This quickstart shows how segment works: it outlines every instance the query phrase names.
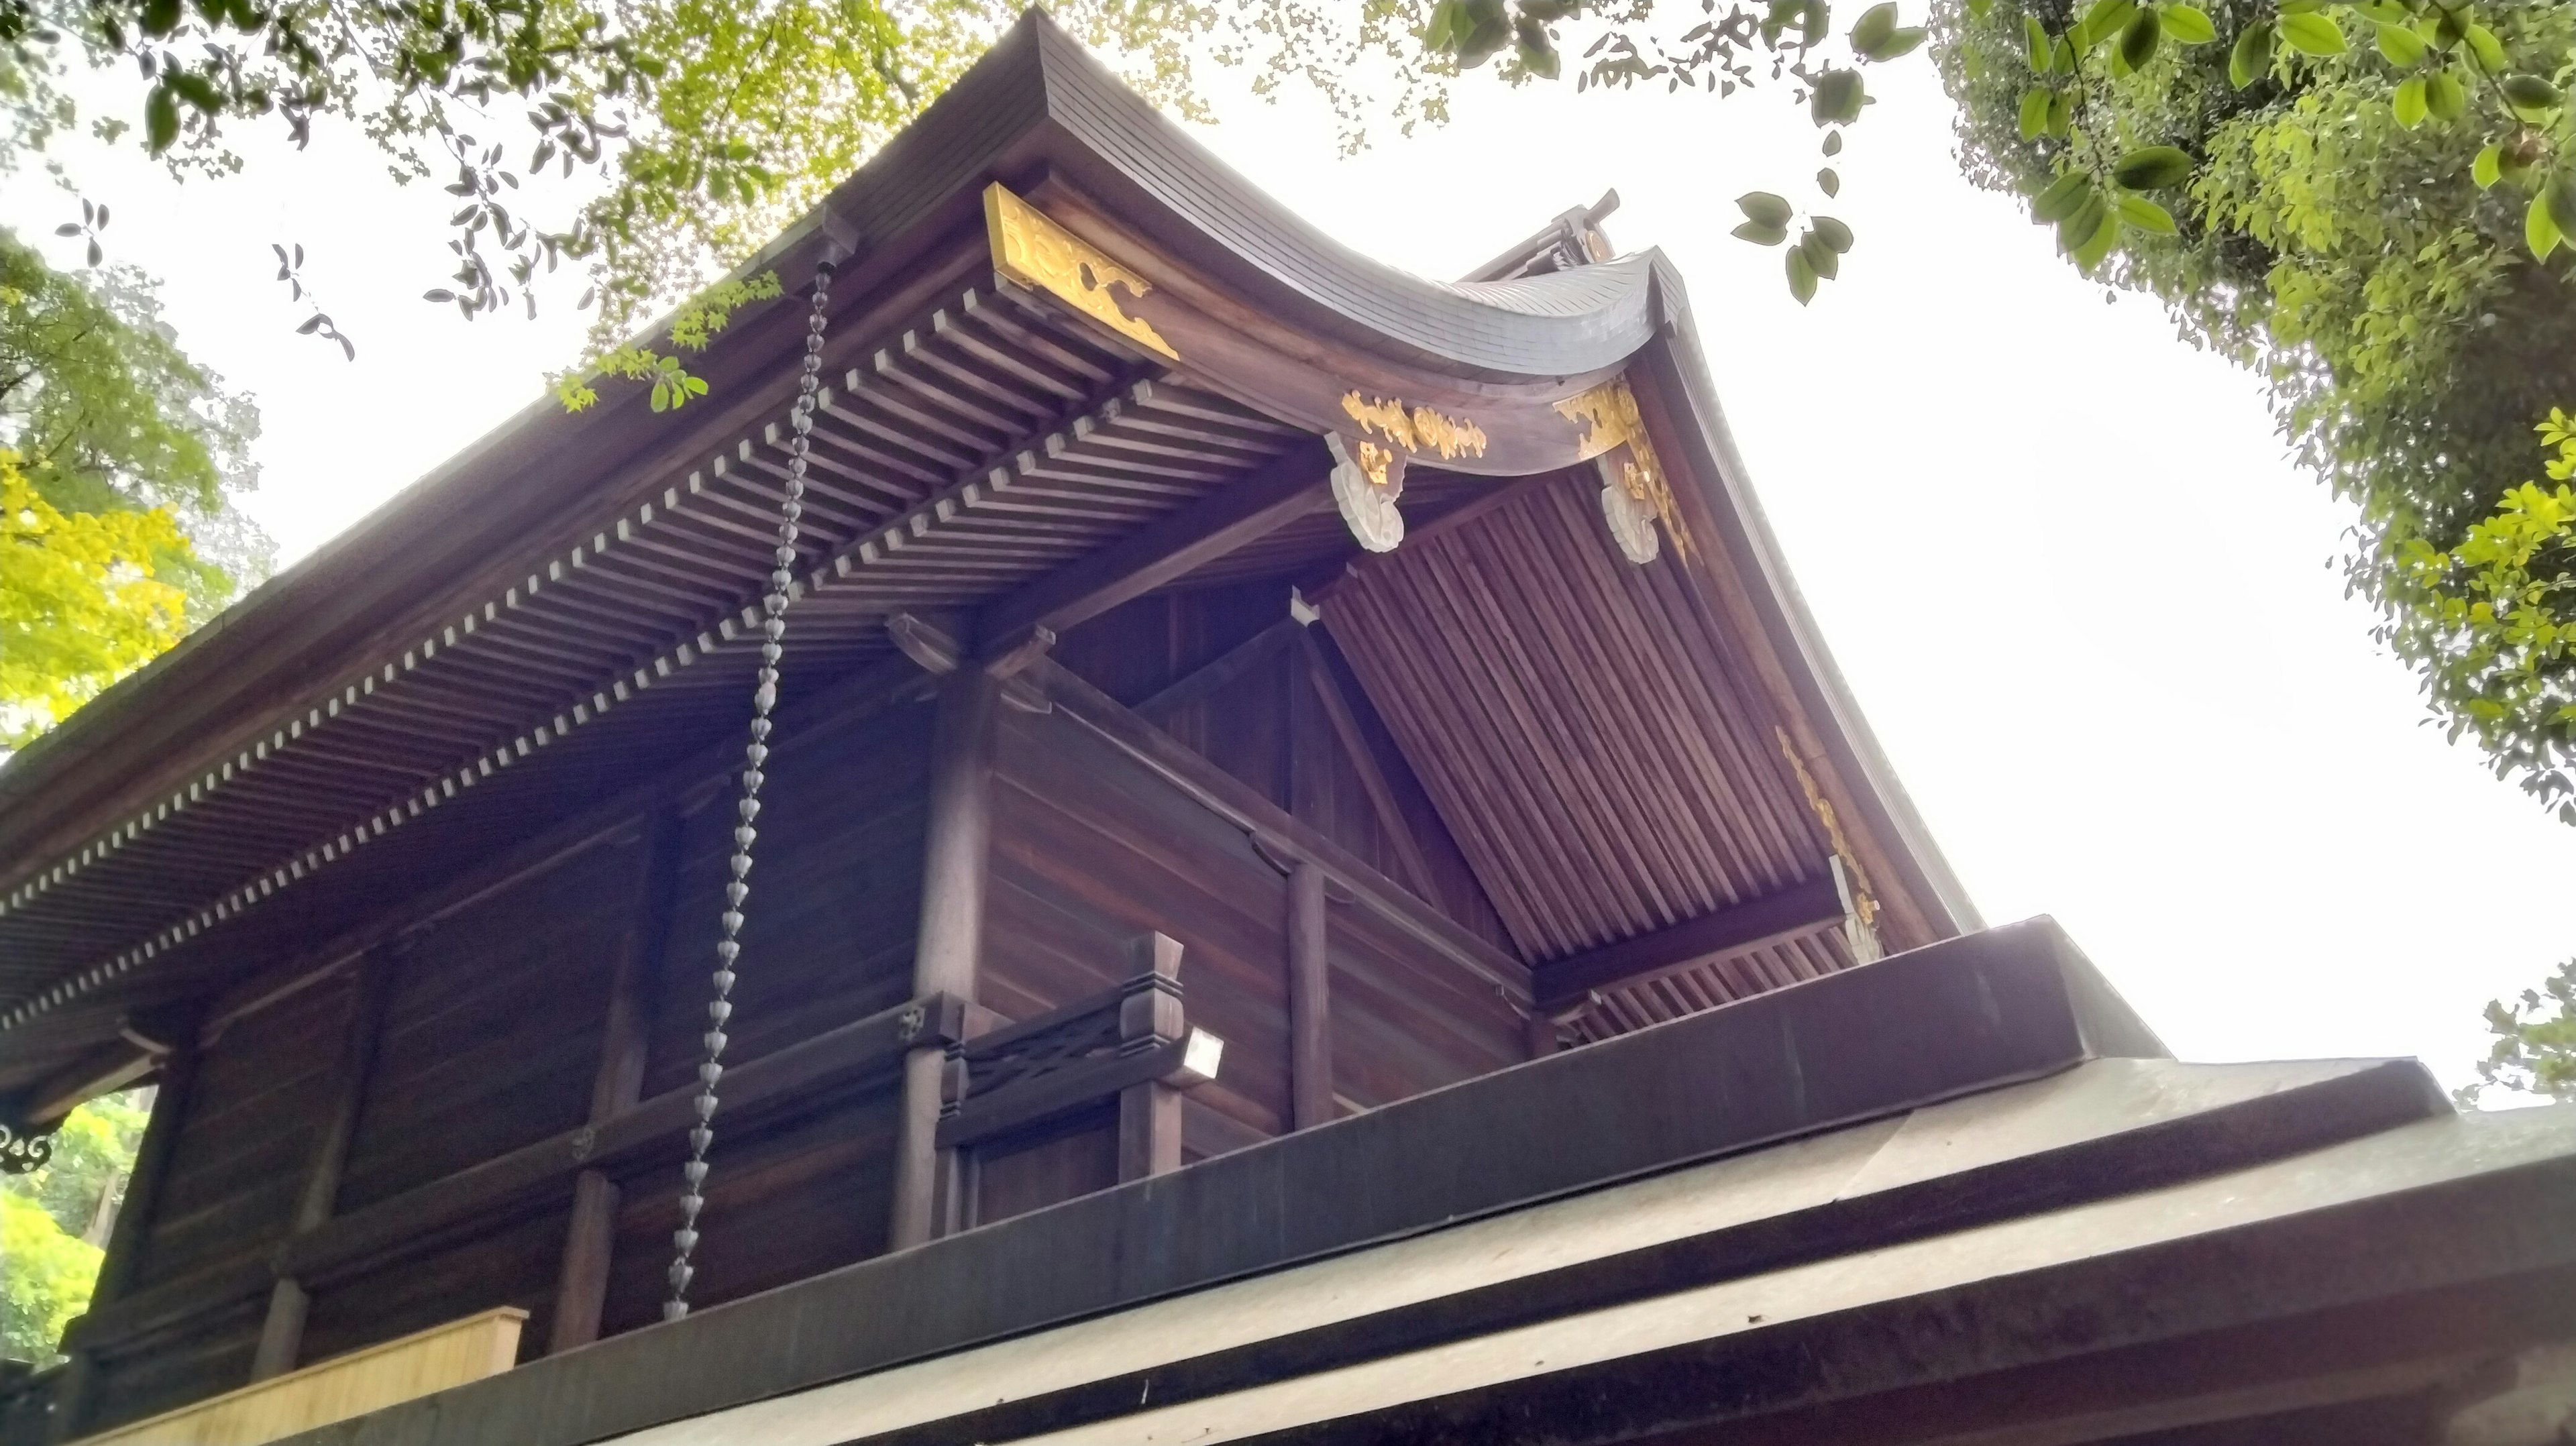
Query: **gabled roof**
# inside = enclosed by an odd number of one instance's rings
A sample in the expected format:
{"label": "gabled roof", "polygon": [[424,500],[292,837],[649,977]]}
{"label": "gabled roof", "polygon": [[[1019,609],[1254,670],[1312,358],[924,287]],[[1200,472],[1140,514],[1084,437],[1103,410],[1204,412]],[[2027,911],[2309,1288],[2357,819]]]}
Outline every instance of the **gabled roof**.
{"label": "gabled roof", "polygon": [[[1898,947],[1947,936],[1976,921],[1862,725],[1791,584],[1711,395],[1679,281],[1654,251],[1488,282],[1427,282],[1357,256],[1259,194],[1032,12],[943,98],[745,271],[776,270],[790,297],[739,317],[697,364],[711,397],[665,417],[630,395],[573,416],[540,401],[0,767],[0,1105],[55,1102],[157,1006],[237,984],[252,967],[329,954],[382,898],[415,890],[437,862],[524,847],[536,826],[683,759],[738,726],[805,305],[800,291],[826,253],[841,256],[790,663],[794,696],[811,700],[890,658],[889,612],[971,609],[994,635],[1075,624],[1122,594],[1080,582],[1177,534],[1249,538],[1221,556],[1127,574],[1130,591],[1226,578],[1331,579],[1322,606],[1511,928],[1525,964],[1542,964],[1818,879],[1830,855],[1867,883]],[[1417,537],[1390,554],[1363,554],[1323,500],[1324,438],[1395,451]],[[1765,944],[1625,1006],[1642,1020],[1844,963],[1820,937]],[[1589,478],[1603,456],[1661,477],[1637,525],[1672,542],[1647,568],[1611,558]],[[1428,608],[1478,590],[1502,603],[1439,627]],[[1454,687],[1409,703],[1405,680],[1437,671]],[[1568,858],[1514,857],[1515,847],[1554,838]],[[1549,767],[1500,787],[1534,748]]]}

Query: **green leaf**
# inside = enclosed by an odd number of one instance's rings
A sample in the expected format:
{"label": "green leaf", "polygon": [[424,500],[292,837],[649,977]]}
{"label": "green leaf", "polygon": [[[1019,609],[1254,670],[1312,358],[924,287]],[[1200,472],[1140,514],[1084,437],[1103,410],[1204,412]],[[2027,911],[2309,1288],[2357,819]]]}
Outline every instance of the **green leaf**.
{"label": "green leaf", "polygon": [[2057,238],[2061,250],[2071,253],[2094,236],[2104,222],[2115,215],[2100,192],[2087,191],[2080,205],[2057,225]]}
{"label": "green leaf", "polygon": [[2154,56],[2162,39],[2162,26],[2156,12],[2150,9],[2140,9],[2129,21],[2120,34],[2118,59],[2132,71],[2143,68]]}
{"label": "green leaf", "polygon": [[2486,74],[2493,75],[2503,74],[2507,64],[2507,58],[2501,43],[2492,30],[2481,24],[2471,23],[2466,26],[2464,37],[2470,50]]}
{"label": "green leaf", "polygon": [[2162,29],[2166,37],[2180,44],[2193,45],[2213,42],[2216,38],[2215,26],[2205,10],[2187,3],[2168,4],[2161,12]]}
{"label": "green leaf", "polygon": [[1854,235],[1848,226],[1831,216],[1818,215],[1811,218],[1812,233],[1836,253],[1847,253],[1853,248]]}
{"label": "green leaf", "polygon": [[1816,175],[1816,182],[1820,190],[1829,198],[1838,196],[1841,182],[1837,171],[1830,167],[1819,169]]}
{"label": "green leaf", "polygon": [[2466,114],[2468,107],[2468,93],[2462,81],[2445,69],[2426,76],[2426,97],[2429,110],[2436,119],[2453,122]]}
{"label": "green leaf", "polygon": [[1842,134],[1839,130],[1829,131],[1822,144],[1822,154],[1830,158],[1838,155],[1843,148],[1844,143]]}
{"label": "green leaf", "polygon": [[1818,277],[1803,248],[1793,247],[1787,251],[1785,266],[1791,293],[1802,306],[1810,303],[1815,295]]}
{"label": "green leaf", "polygon": [[1817,125],[1848,124],[1857,119],[1866,97],[1860,73],[1856,69],[1834,68],[1815,76],[1810,102],[1812,118]]}
{"label": "green leaf", "polygon": [[2541,196],[2552,222],[2562,235],[2576,234],[2576,170],[2562,169],[2552,176]]}
{"label": "green leaf", "polygon": [[2413,67],[2427,55],[2427,43],[2408,25],[2382,22],[2376,25],[2376,44],[2380,52],[2391,64],[2402,67]]}
{"label": "green leaf", "polygon": [[2052,95],[2049,112],[2049,132],[2061,140],[2071,139],[2073,112],[2073,103],[2071,94],[2065,90]]}
{"label": "green leaf", "polygon": [[1867,59],[1880,62],[1898,59],[1920,47],[1928,35],[1923,27],[1902,27],[1892,33],[1885,42],[1864,53]]}
{"label": "green leaf", "polygon": [[2079,269],[2088,274],[2099,265],[2116,243],[2121,229],[2121,222],[2116,214],[2105,208],[2104,213],[2089,236],[2069,250]]}
{"label": "green leaf", "polygon": [[2028,61],[2034,73],[2045,74],[2051,69],[2052,39],[2038,19],[2026,14],[2024,18]]}
{"label": "green leaf", "polygon": [[2022,98],[2019,116],[2020,137],[2024,140],[2034,140],[2049,130],[2049,115],[2052,93],[2048,88],[2035,86],[2026,91]]}
{"label": "green leaf", "polygon": [[2274,28],[2266,23],[2249,26],[2240,33],[2231,50],[2229,72],[2231,84],[2238,89],[2244,89],[2270,73],[2275,39]]}
{"label": "green leaf", "polygon": [[1746,193],[1736,199],[1738,207],[1750,221],[1764,226],[1785,227],[1794,215],[1794,208],[1790,202],[1774,193],[1756,191]]}
{"label": "green leaf", "polygon": [[2051,224],[2061,222],[2080,208],[2090,193],[2090,177],[2079,171],[2071,171],[2058,178],[2034,198],[2031,210],[2036,224]]}
{"label": "green leaf", "polygon": [[2536,123],[2545,122],[2550,114],[2564,99],[2563,93],[2549,81],[2539,76],[2526,73],[2505,76],[2500,87],[2513,112],[2522,119]]}
{"label": "green leaf", "polygon": [[1855,52],[1867,55],[1886,42],[1897,27],[1898,9],[1893,0],[1883,0],[1865,11],[1848,33],[1849,43]]}
{"label": "green leaf", "polygon": [[179,129],[176,94],[165,84],[156,87],[149,93],[145,106],[146,133],[149,152],[157,155],[167,150],[176,140]]}
{"label": "green leaf", "polygon": [[2563,238],[2563,231],[2555,222],[2545,194],[2532,197],[2526,212],[2524,231],[2526,242],[2536,259],[2545,261]]}
{"label": "green leaf", "polygon": [[2135,149],[2122,156],[2113,168],[2113,179],[2124,188],[2141,191],[2159,189],[2180,184],[2188,179],[2192,170],[2192,162],[2188,154],[2173,146],[2151,146]]}
{"label": "green leaf", "polygon": [[2166,235],[2176,234],[2177,228],[2174,219],[2165,208],[2141,196],[2128,195],[2120,198],[2115,209],[2120,219],[2125,223],[2140,230]]}
{"label": "green leaf", "polygon": [[2399,84],[2392,99],[2394,114],[2400,125],[2411,129],[2421,124],[2427,114],[2425,77],[2410,76]]}
{"label": "green leaf", "polygon": [[2302,14],[2285,14],[2279,22],[2280,36],[2299,52],[2314,56],[2327,56],[2345,53],[2348,47],[2341,29],[2326,15],[2311,12]]}
{"label": "green leaf", "polygon": [[1799,249],[1806,257],[1810,268],[1821,278],[1832,279],[1838,276],[1839,254],[1811,229],[1800,238]]}
{"label": "green leaf", "polygon": [[168,37],[176,28],[182,17],[182,0],[145,0],[139,18],[144,34],[156,39]]}
{"label": "green leaf", "polygon": [[2137,11],[2135,0],[2095,0],[2069,36],[2077,50],[2087,52],[2102,43],[2124,33]]}
{"label": "green leaf", "polygon": [[2491,189],[2501,179],[2501,146],[2490,143],[2479,152],[2473,164],[2473,178],[2480,189]]}
{"label": "green leaf", "polygon": [[1766,247],[1780,244],[1787,236],[1785,225],[1749,220],[1733,229],[1731,234],[1740,239]]}
{"label": "green leaf", "polygon": [[1822,44],[1829,33],[1830,9],[1827,0],[1806,0],[1802,13],[1802,32],[1806,45],[1813,46]]}

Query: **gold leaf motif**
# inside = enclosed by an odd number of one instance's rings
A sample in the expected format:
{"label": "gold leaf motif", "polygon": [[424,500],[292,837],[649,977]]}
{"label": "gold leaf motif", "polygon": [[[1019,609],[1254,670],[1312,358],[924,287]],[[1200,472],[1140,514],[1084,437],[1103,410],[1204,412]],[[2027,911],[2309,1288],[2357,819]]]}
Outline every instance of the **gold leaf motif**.
{"label": "gold leaf motif", "polygon": [[1622,376],[1554,405],[1558,414],[1586,429],[1578,450],[1581,459],[1598,459],[1624,445],[1630,456],[1613,473],[1605,461],[1605,476],[1638,501],[1650,503],[1674,543],[1677,555],[1686,561],[1694,550],[1693,541],[1681,517],[1664,470],[1650,440],[1631,389]]}
{"label": "gold leaf motif", "polygon": [[1394,454],[1375,443],[1363,440],[1356,447],[1356,461],[1372,486],[1383,488],[1389,484],[1389,465],[1394,459]]}
{"label": "gold leaf motif", "polygon": [[995,268],[1008,280],[1050,293],[1119,334],[1164,357],[1179,360],[1178,353],[1147,321],[1127,315],[1110,292],[1111,285],[1123,285],[1133,297],[1142,297],[1152,290],[1150,283],[1068,231],[997,182],[984,192],[988,237]]}
{"label": "gold leaf motif", "polygon": [[1831,802],[1824,797],[1818,783],[1784,728],[1775,727],[1775,734],[1783,756],[1791,766],[1807,802],[1825,833],[1834,855],[1842,861],[1852,892],[1852,909],[1864,929],[1874,930],[1879,908],[1867,876],[1852,849]]}
{"label": "gold leaf motif", "polygon": [[1435,452],[1446,460],[1462,455],[1482,456],[1488,445],[1489,438],[1476,423],[1452,418],[1425,407],[1408,408],[1398,399],[1367,400],[1355,389],[1342,397],[1342,409],[1364,432],[1373,430],[1409,452]]}

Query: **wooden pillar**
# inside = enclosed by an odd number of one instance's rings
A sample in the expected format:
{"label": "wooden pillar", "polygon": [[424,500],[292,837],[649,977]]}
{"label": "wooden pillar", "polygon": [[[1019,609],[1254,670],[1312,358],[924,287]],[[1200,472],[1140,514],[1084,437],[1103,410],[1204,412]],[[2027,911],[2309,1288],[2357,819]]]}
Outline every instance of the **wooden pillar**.
{"label": "wooden pillar", "polygon": [[[971,662],[945,675],[937,707],[930,769],[924,874],[912,990],[915,999],[942,992],[970,1002],[974,999],[988,874],[994,764],[998,725],[998,682]],[[934,1140],[941,1106],[944,1048],[933,1046],[910,1052],[903,1067],[888,1248],[902,1250],[939,1234],[944,1166]]]}
{"label": "wooden pillar", "polygon": [[[666,948],[679,866],[681,823],[677,814],[666,812],[656,818],[647,833],[644,860],[629,910],[630,926],[620,936],[587,1118],[589,1126],[599,1127],[640,1101],[647,1063],[661,961]],[[551,1356],[598,1340],[605,1304],[622,1192],[616,1180],[595,1168],[577,1173],[546,1351]]]}
{"label": "wooden pillar", "polygon": [[[1119,1179],[1123,1182],[1176,1171],[1182,1164],[1182,1097],[1179,1090],[1160,1080],[1150,1080],[1126,1087],[1120,1094],[1118,1126]],[[1184,949],[1177,939],[1155,932],[1130,943],[1130,978],[1153,975],[1171,985],[1128,995],[1120,1007],[1120,1036],[1131,1046],[1141,1041],[1182,1038],[1187,1028],[1177,979]]]}
{"label": "wooden pillar", "polygon": [[[181,1131],[200,1056],[194,1028],[179,1032],[178,1042],[161,1064],[155,1099],[91,1295],[90,1309],[102,1309],[130,1291],[138,1278],[142,1257]],[[95,1359],[89,1352],[75,1349],[57,1380],[48,1438],[59,1443],[84,1434],[95,1390]]]}
{"label": "wooden pillar", "polygon": [[1292,1127],[1300,1130],[1331,1121],[1335,1116],[1329,1000],[1329,925],[1325,873],[1312,862],[1299,862],[1289,874],[1287,935]]}
{"label": "wooden pillar", "polygon": [[[290,1231],[300,1236],[330,1220],[379,1046],[391,972],[391,950],[379,949],[364,955],[357,965],[336,1073],[331,1111],[314,1143]],[[296,1278],[277,1278],[252,1363],[251,1380],[264,1380],[297,1368],[310,1301],[308,1292]]]}

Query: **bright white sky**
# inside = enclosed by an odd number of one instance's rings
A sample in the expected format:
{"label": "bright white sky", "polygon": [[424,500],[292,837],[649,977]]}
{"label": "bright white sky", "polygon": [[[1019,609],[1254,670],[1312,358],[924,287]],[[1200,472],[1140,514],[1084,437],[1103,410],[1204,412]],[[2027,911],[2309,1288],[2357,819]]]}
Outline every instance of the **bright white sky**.
{"label": "bright white sky", "polygon": [[[2155,306],[2085,285],[2010,199],[1972,191],[1951,160],[1950,107],[1919,58],[1874,81],[1884,91],[1839,163],[1858,247],[1810,310],[1787,298],[1776,254],[1730,239],[1736,194],[1759,187],[1811,199],[1817,134],[1783,96],[1593,95],[1466,84],[1452,126],[1338,160],[1330,122],[1309,105],[1264,106],[1218,78],[1208,144],[1265,188],[1354,248],[1431,277],[1453,276],[1611,185],[1625,202],[1607,228],[1621,248],[1664,247],[1687,277],[1720,392],[1761,495],[1830,645],[1931,828],[1990,922],[2053,913],[2184,1058],[2416,1055],[2456,1085],[2483,1051],[2482,1004],[2533,984],[2576,945],[2560,896],[2576,869],[2576,837],[2427,726],[2412,678],[2371,644],[2367,610],[2343,599],[2333,557],[2345,512],[2286,460],[2253,378],[2181,344]],[[329,132],[301,159],[263,151],[243,177],[173,188],[139,160],[66,149],[89,194],[114,206],[110,251],[164,278],[169,313],[189,351],[256,395],[266,418],[263,489],[250,505],[293,561],[529,401],[578,343],[566,287],[544,320],[474,323],[411,299],[441,280],[446,199],[432,187],[391,188],[371,151]],[[358,362],[290,329],[303,316],[269,280],[273,240],[307,246],[306,277],[359,348]],[[36,176],[0,187],[0,215],[35,239],[77,208]]]}

